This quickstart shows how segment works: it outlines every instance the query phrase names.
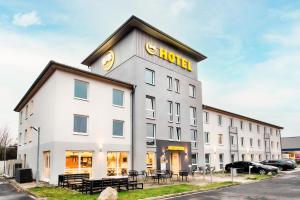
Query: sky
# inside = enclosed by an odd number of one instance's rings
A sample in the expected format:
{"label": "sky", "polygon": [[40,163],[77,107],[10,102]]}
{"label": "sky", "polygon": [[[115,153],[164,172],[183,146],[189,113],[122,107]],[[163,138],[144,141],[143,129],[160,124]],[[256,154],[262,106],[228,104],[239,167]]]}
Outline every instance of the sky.
{"label": "sky", "polygon": [[278,125],[283,126],[282,136],[296,136],[300,134],[300,1],[270,0],[255,0],[251,1],[237,0],[157,0],[145,1],[129,0],[125,1],[77,0],[60,0],[44,1],[34,0],[20,1],[12,0],[8,1],[0,0],[0,127],[8,126],[13,136],[17,136],[18,126],[18,115],[13,109],[48,62],[53,60],[84,69],[88,68],[80,64],[83,59],[133,14],[181,41],[207,56],[207,59],[198,64],[199,79],[203,86],[203,103],[212,106]]}

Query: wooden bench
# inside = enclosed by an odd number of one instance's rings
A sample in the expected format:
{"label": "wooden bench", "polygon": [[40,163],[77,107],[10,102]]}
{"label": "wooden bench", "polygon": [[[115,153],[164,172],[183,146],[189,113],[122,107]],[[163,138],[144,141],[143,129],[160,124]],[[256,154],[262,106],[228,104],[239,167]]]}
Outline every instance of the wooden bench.
{"label": "wooden bench", "polygon": [[66,187],[64,186],[71,187],[73,189],[78,189],[82,187],[83,179],[89,179],[89,174],[84,173],[82,174],[67,174],[59,175],[58,180],[58,186],[59,186]]}

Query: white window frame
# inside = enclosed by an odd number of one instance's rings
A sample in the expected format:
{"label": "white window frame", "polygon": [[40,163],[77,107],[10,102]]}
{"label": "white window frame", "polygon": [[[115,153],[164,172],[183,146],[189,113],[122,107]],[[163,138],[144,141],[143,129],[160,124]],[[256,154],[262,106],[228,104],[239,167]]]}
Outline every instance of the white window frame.
{"label": "white window frame", "polygon": [[194,85],[190,84],[189,85],[189,97],[194,98],[196,98],[196,87]]}
{"label": "white window frame", "polygon": [[218,115],[218,126],[222,126],[222,115]]}
{"label": "white window frame", "polygon": [[193,126],[197,126],[197,112],[196,107],[194,107],[190,106],[190,125]]}
{"label": "white window frame", "polygon": [[146,134],[146,139],[149,139],[154,140],[154,145],[148,145],[147,143],[147,146],[153,146],[151,147],[156,146],[156,124],[152,123],[148,123],[146,125],[146,131],[149,131],[147,129],[147,125],[149,124],[153,125],[153,129],[154,133],[153,132],[153,137],[149,137],[147,133]]}
{"label": "white window frame", "polygon": [[[175,134],[176,134],[174,140],[177,141],[181,141],[181,128],[180,127],[176,127],[175,131],[176,129]],[[178,130],[180,130],[179,135],[178,134]],[[179,136],[179,137],[178,138],[178,136]]]}
{"label": "white window frame", "polygon": [[[224,169],[224,153],[219,153],[219,167],[220,169]],[[222,161],[221,163],[220,155],[222,155]]]}
{"label": "white window frame", "polygon": [[[155,71],[147,68],[145,70],[145,83],[150,85],[155,86]],[[148,72],[152,73],[152,82],[151,83],[147,82],[146,77],[146,73]]]}
{"label": "white window frame", "polygon": [[181,121],[180,115],[181,111],[181,107],[180,103],[175,103],[176,112],[175,113],[175,123],[179,124]]}
{"label": "white window frame", "polygon": [[[73,114],[73,134],[76,135],[88,135],[89,131],[89,116],[88,115],[78,114]],[[87,125],[86,123],[87,128],[86,133],[82,132],[77,132],[74,130],[75,116],[85,116],[87,119]]]}
{"label": "white window frame", "polygon": [[[114,119],[112,121],[113,125],[112,123],[112,137],[117,138],[124,138],[124,130],[125,124],[124,120]],[[122,135],[114,135],[113,127],[114,121],[117,121],[122,122]]]}
{"label": "white window frame", "polygon": [[[210,133],[208,132],[204,132],[204,138],[205,144],[210,144]],[[206,136],[207,136],[207,137],[206,138]]]}
{"label": "white window frame", "polygon": [[174,89],[176,93],[180,93],[180,80],[179,79],[175,79],[174,82],[175,88]]}
{"label": "white window frame", "polygon": [[197,149],[198,147],[197,141],[198,135],[197,130],[193,129],[191,129],[191,145],[193,149]]}
{"label": "white window frame", "polygon": [[[73,94],[74,97],[72,98],[84,101],[88,101],[89,97],[89,82],[77,79],[74,79],[74,96]],[[87,98],[85,99],[86,98],[76,97],[75,94],[75,85],[76,81],[82,82],[87,84]]]}
{"label": "white window frame", "polygon": [[167,83],[168,85],[167,90],[172,91],[173,89],[173,80],[171,76],[167,76]]}
{"label": "white window frame", "polygon": [[207,125],[209,122],[209,112],[205,111],[204,112],[204,121]]}
{"label": "white window frame", "polygon": [[146,118],[149,119],[154,119],[156,118],[155,105],[156,102],[154,101],[156,100],[155,97],[154,97],[147,95],[146,96],[146,102],[148,98],[149,99],[150,99],[152,107],[153,108],[147,108],[146,106]]}
{"label": "white window frame", "polygon": [[173,122],[173,102],[172,101],[168,101],[168,122]]}
{"label": "white window frame", "polygon": [[[224,139],[223,134],[218,134],[218,145],[224,145]],[[220,144],[220,140],[221,138],[221,142]],[[220,138],[220,136],[221,136],[221,137]]]}
{"label": "white window frame", "polygon": [[114,92],[115,91],[119,91],[123,93],[122,98],[123,98],[122,103],[124,104],[120,105],[114,104],[114,100],[112,99],[112,105],[114,106],[123,108],[125,103],[125,92],[124,91],[119,89],[113,88],[113,92],[112,96],[113,99]]}
{"label": "white window frame", "polygon": [[174,128],[171,126],[167,127],[169,128],[169,140],[172,141],[174,140]]}

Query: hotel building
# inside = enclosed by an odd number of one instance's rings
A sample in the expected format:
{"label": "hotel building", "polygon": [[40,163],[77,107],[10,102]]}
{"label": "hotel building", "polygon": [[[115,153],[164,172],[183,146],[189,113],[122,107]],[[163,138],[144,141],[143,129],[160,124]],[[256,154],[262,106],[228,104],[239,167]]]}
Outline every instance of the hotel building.
{"label": "hotel building", "polygon": [[[210,109],[202,104],[202,87],[197,75],[197,63],[205,59],[205,56],[147,23],[134,16],[132,16],[87,57],[82,63],[87,66],[87,71],[72,67],[52,61],[45,68],[18,104],[14,110],[19,113],[19,138],[18,159],[23,163],[23,167],[30,167],[36,177],[37,149],[38,140],[37,133],[32,127],[40,128],[40,141],[39,178],[52,184],[57,184],[58,175],[65,173],[78,173],[83,172],[90,173],[92,178],[100,178],[108,176],[119,176],[125,174],[131,169],[139,170],[169,169],[175,172],[205,165],[205,161],[215,165],[220,165],[212,159],[214,155],[223,153],[223,165],[230,161],[230,157],[237,156],[232,159],[242,159],[244,153],[248,156],[246,148],[235,149],[228,144],[232,135],[239,137],[245,134],[245,145],[248,137],[253,134],[253,140],[261,137],[262,142],[267,141],[271,142],[270,136],[266,139],[264,134],[249,133],[238,129],[238,120],[243,119],[244,123],[253,122],[253,129],[256,124],[276,130],[280,127],[237,115],[232,116],[227,112],[216,109]],[[258,148],[249,149],[250,155],[271,155],[273,151],[265,151],[263,146]],[[219,114],[223,114],[222,125],[215,124],[214,118]],[[218,134],[223,134],[224,146],[216,145]],[[209,114],[209,121],[203,122],[203,107]],[[230,116],[234,117],[236,125],[229,126],[227,120]],[[209,138],[210,142],[206,142],[204,133],[209,132]],[[238,131],[231,133],[235,127]]]}

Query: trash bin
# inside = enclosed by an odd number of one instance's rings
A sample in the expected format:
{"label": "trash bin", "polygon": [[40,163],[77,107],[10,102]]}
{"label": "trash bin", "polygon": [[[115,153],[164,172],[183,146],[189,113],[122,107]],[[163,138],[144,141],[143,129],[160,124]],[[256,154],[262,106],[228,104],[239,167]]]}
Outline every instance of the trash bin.
{"label": "trash bin", "polygon": [[16,170],[15,180],[19,183],[24,183],[31,182],[33,181],[32,174],[32,169],[29,168],[27,169],[20,168]]}

